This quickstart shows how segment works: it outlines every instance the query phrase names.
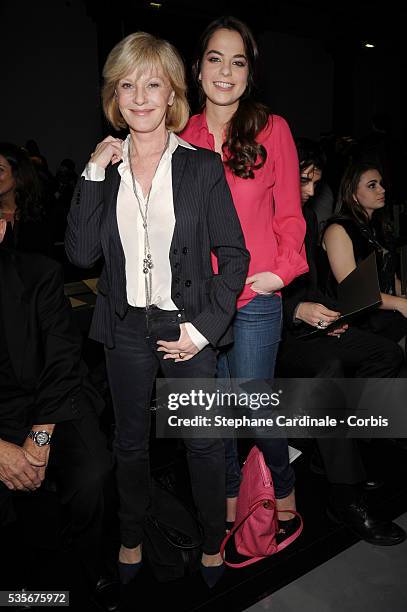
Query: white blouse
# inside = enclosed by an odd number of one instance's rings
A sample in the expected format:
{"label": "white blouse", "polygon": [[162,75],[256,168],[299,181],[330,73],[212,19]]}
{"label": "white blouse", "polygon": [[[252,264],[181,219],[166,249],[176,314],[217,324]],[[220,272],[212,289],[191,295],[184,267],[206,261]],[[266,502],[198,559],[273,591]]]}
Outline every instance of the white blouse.
{"label": "white blouse", "polygon": [[[172,276],[169,255],[175,224],[171,167],[172,155],[178,146],[195,149],[189,144],[170,131],[168,146],[161,159],[152,182],[148,208],[148,233],[153,264],[152,275],[152,298],[151,303],[163,310],[176,310],[177,308],[171,298],[171,282]],[[130,135],[128,135],[123,146],[123,160],[117,168],[121,178],[117,200],[117,219],[120,237],[125,257],[126,289],[128,303],[133,306],[142,307],[146,305],[145,276],[142,270],[144,255],[144,230],[137,200],[134,193],[128,155]],[[101,181],[105,179],[105,170],[96,164],[89,162],[82,175],[86,180]],[[208,343],[207,339],[188,321],[185,327],[191,339],[200,351]],[[135,184],[143,211],[145,210],[145,199],[140,185],[135,177]]]}

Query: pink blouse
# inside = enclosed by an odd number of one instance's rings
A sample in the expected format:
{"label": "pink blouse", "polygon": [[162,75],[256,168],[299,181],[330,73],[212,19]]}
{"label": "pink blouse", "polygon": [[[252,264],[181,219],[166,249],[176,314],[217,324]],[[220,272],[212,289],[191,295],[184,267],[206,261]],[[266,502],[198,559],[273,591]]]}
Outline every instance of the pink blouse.
{"label": "pink blouse", "polygon": [[[225,165],[226,176],[243,231],[247,248],[250,252],[251,258],[248,276],[259,272],[270,271],[278,275],[286,286],[296,277],[308,271],[304,247],[305,223],[301,209],[299,167],[296,149],[288,124],[283,118],[277,115],[270,115],[268,123],[256,139],[267,150],[267,158],[263,167],[255,171],[255,179],[243,179],[234,175],[230,169]],[[193,145],[213,150],[215,146],[214,138],[208,129],[205,112],[193,116],[180,136]],[[239,309],[257,295],[247,284],[236,302]],[[216,257],[213,265],[216,272]]]}

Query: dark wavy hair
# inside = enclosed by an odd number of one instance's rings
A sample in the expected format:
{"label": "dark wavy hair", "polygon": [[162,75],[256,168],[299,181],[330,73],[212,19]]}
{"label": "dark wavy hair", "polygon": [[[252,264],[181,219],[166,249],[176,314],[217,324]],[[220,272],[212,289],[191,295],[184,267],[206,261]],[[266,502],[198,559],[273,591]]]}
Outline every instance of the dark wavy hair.
{"label": "dark wavy hair", "polygon": [[256,137],[267,124],[269,116],[269,110],[263,105],[257,102],[251,97],[254,89],[258,55],[258,48],[252,32],[245,23],[231,16],[226,16],[217,19],[208,25],[201,37],[193,66],[193,75],[199,89],[200,100],[203,106],[205,102],[205,95],[198,78],[201,68],[202,61],[210,39],[215,32],[220,29],[226,29],[238,32],[242,38],[248,63],[248,80],[246,89],[239,101],[239,105],[228,126],[226,134],[226,140],[221,147],[229,153],[228,157],[225,163],[235,175],[245,179],[254,177],[254,172],[264,165],[267,155],[266,149],[256,141]]}
{"label": "dark wavy hair", "polygon": [[14,144],[5,142],[0,142],[0,155],[7,160],[11,167],[13,176],[15,180],[15,186],[16,218],[20,221],[37,221],[41,219],[43,215],[43,209],[41,205],[42,190],[40,182],[34,165],[26,151]]}
{"label": "dark wavy hair", "polygon": [[376,170],[382,175],[380,167],[373,161],[365,159],[355,160],[350,162],[345,171],[340,184],[338,195],[338,201],[340,205],[339,214],[351,216],[359,223],[365,224],[369,223],[369,218],[363,206],[357,201],[356,196],[357,189],[361,178],[364,173],[370,170]]}

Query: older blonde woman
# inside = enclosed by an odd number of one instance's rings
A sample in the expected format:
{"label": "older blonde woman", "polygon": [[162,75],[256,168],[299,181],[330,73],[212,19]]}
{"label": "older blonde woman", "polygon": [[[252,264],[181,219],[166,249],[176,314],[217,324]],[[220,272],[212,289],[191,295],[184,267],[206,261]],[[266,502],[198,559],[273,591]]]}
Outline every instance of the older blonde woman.
{"label": "older blonde woman", "polygon": [[[175,135],[186,125],[188,117],[184,68],[177,52],[169,43],[139,31],[122,40],[111,52],[104,67],[103,103],[105,114],[114,128],[129,128],[129,134],[125,141],[109,136],[97,145],[77,187],[69,214],[66,247],[70,260],[78,266],[89,267],[103,255],[104,263],[90,336],[104,344],[116,419],[115,449],[119,495],[122,546],[119,555],[119,569],[122,582],[130,582],[141,566],[142,523],[149,503],[149,463],[148,440],[150,421],[149,407],[153,384],[159,368],[166,377],[205,378],[214,377],[216,362],[215,348],[232,341],[230,323],[235,312],[236,298],[243,288],[249,258],[228,187],[219,155],[192,146]],[[185,439],[193,493],[204,533],[201,573],[210,587],[219,579],[223,569],[219,549],[224,531],[224,452],[221,440]],[[213,275],[210,256],[212,250],[217,254],[220,273]]]}

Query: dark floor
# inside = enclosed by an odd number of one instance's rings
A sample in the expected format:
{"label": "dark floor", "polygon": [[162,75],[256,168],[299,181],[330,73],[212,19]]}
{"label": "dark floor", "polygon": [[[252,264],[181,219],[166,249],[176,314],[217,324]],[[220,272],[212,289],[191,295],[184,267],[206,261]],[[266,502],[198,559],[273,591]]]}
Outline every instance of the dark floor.
{"label": "dark floor", "polygon": [[[298,507],[304,518],[304,532],[294,544],[277,555],[250,567],[238,570],[228,569],[219,584],[210,592],[204,584],[199,574],[168,583],[159,583],[153,577],[146,563],[137,582],[127,593],[125,608],[140,611],[165,608],[181,612],[192,611],[210,612],[221,610],[242,611],[354,545],[358,540],[344,529],[333,524],[324,515],[326,485],[323,477],[315,475],[309,471],[310,441],[298,440],[292,444],[303,449],[303,455],[295,461]],[[0,589],[20,588],[24,585],[27,590],[65,589],[71,592],[71,606],[89,610],[97,609],[85,594],[74,571],[78,561],[59,551],[58,546],[63,539],[60,533],[63,520],[54,492],[43,491],[40,496],[25,496],[19,503],[22,519],[16,532],[15,527],[3,535],[1,543],[2,572],[0,582]],[[383,488],[369,494],[372,505],[381,509],[391,519],[407,511],[407,471],[406,452],[383,439],[362,444],[363,453],[369,465],[370,474],[386,479]],[[182,453],[174,441],[154,442],[152,450],[154,473],[159,479],[169,472],[181,496],[188,500],[187,477]],[[116,531],[112,525],[111,537],[114,542]],[[23,565],[28,565],[28,572],[23,571]],[[314,612],[303,607],[304,612]],[[18,541],[24,543],[16,547]]]}

